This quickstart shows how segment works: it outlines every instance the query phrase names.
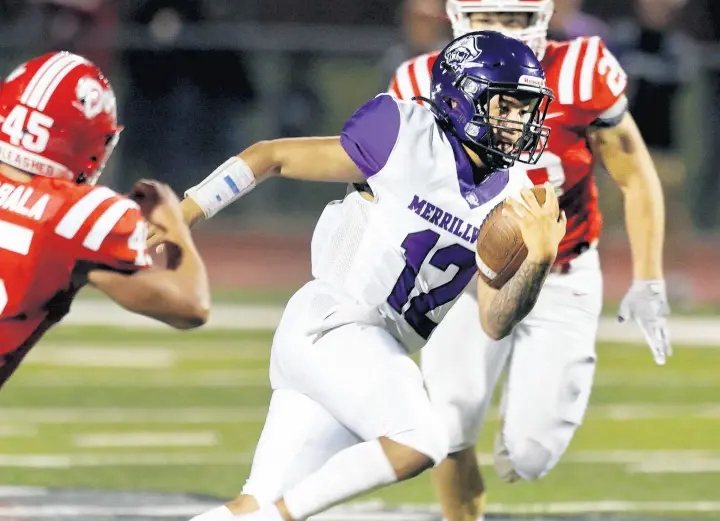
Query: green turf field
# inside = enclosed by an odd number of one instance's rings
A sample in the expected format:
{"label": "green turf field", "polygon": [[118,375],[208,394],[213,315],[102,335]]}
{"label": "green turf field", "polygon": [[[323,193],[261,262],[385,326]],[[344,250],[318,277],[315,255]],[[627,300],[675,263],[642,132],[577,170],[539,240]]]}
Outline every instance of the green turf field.
{"label": "green turf field", "polygon": [[[198,492],[230,497],[241,489],[261,427],[269,397],[267,374],[270,333],[204,331],[188,333],[157,331],[128,332],[117,329],[64,327],[45,338],[0,395],[0,484],[69,486]],[[490,502],[499,505],[616,501],[669,502],[672,509],[720,498],[720,380],[720,349],[679,347],[669,366],[657,368],[644,347],[616,345],[599,345],[600,360],[591,409],[569,452],[555,471],[541,481],[510,486],[500,484],[489,470]],[[426,475],[378,493],[374,497],[397,503],[436,501]],[[478,447],[481,461],[489,461],[492,435],[499,424],[495,410]]]}

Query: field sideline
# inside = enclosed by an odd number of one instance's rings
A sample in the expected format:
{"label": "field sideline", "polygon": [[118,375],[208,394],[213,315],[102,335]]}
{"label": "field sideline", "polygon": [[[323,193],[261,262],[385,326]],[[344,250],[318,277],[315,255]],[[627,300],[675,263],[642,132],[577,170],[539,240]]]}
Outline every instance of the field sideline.
{"label": "field sideline", "polygon": [[[213,305],[211,317],[204,329],[217,330],[238,330],[261,331],[274,329],[280,320],[284,306],[276,304],[268,304],[258,305],[219,303]],[[167,326],[147,318],[132,314],[105,300],[90,299],[75,301],[71,313],[63,321],[63,326],[97,326],[163,329],[168,330]],[[670,329],[672,338],[675,343],[690,344],[697,346],[720,347],[720,321],[712,316],[673,316],[670,320]],[[642,343],[643,339],[639,330],[633,323],[619,324],[613,316],[602,316],[597,337],[600,342],[619,342]]]}
{"label": "field sideline", "polygon": [[[262,424],[269,396],[267,372],[271,330],[282,310],[277,306],[216,305],[209,326],[196,332],[178,334],[125,313],[109,303],[80,301],[67,321],[39,345],[0,396],[0,483],[27,486],[75,486],[119,490],[151,490],[205,493],[223,497],[234,495],[242,486]],[[596,385],[587,419],[562,463],[544,480],[510,486],[500,484],[491,469],[487,470],[492,512],[578,513],[587,511],[658,512],[691,517],[715,517],[720,507],[720,406],[719,351],[720,323],[708,318],[677,318],[671,326],[677,352],[666,367],[656,367],[632,325],[621,326],[608,319],[603,320]],[[428,475],[374,494],[370,499],[396,504],[434,504],[434,498]],[[492,465],[492,436],[500,424],[494,408],[477,452],[483,466]]]}

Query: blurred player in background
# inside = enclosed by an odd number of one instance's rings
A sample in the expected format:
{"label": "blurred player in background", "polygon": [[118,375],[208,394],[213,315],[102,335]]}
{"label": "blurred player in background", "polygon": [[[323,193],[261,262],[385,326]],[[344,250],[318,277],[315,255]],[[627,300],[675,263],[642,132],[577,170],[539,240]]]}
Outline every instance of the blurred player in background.
{"label": "blurred player in background", "polygon": [[[535,308],[508,338],[494,342],[477,326],[477,304],[473,291],[465,292],[422,352],[422,368],[428,390],[449,428],[451,456],[433,473],[446,517],[452,521],[470,520],[482,515],[484,487],[474,451],[482,423],[503,367],[509,370],[501,404],[503,424],[495,442],[495,467],[500,477],[507,482],[542,477],[556,465],[582,421],[590,395],[596,361],[595,340],[602,303],[602,279],[596,247],[602,224],[593,172],[595,161],[601,161],[624,193],[626,222],[632,252],[634,281],[620,307],[620,321],[635,320],[641,328],[657,364],[664,364],[671,352],[666,321],[669,312],[662,267],[664,208],[662,189],[650,155],[627,108],[626,75],[599,37],[579,38],[569,42],[546,41],[548,24],[553,12],[553,0],[448,0],[446,7],[456,37],[476,29],[496,30],[525,41],[538,55],[557,99],[546,117],[551,133],[546,151],[536,166],[520,165],[534,183],[552,182],[568,219],[568,228],[557,258]],[[430,71],[439,54],[435,52],[414,58],[399,67],[389,91],[402,100],[430,93]]]}
{"label": "blurred player in background", "polygon": [[270,373],[273,393],[266,422],[255,453],[251,473],[240,498],[196,517],[195,521],[242,519],[299,521],[359,494],[410,478],[445,459],[448,439],[423,387],[422,376],[409,354],[422,347],[476,272],[475,247],[481,223],[492,208],[509,196],[522,197],[526,204],[510,202],[529,252],[518,272],[500,291],[479,282],[480,308],[474,319],[494,338],[503,338],[530,309],[554,260],[566,224],[549,183],[542,207],[526,187],[532,186],[524,171],[507,171],[516,160],[537,162],[547,136],[543,122],[550,96],[539,61],[525,44],[495,32],[479,32],[464,36],[448,45],[432,71],[433,90],[429,97],[433,110],[383,94],[363,105],[345,125],[341,137],[286,139],[258,143],[226,162],[201,183],[188,191],[183,206],[188,222],[211,216],[272,175],[305,180],[368,183],[374,194],[373,204],[359,206],[354,200],[330,203],[318,222],[312,244],[313,279],[290,299],[273,339]]}
{"label": "blurred player in background", "polygon": [[[78,55],[60,51],[36,58],[18,67],[0,86],[0,387],[4,384],[28,352],[49,328],[62,319],[79,289],[89,283],[127,309],[167,323],[179,329],[199,326],[208,318],[209,289],[205,267],[194,246],[175,194],[165,185],[147,181],[136,184],[136,202],[105,187],[94,186],[122,131],[116,120],[116,100],[111,86],[97,67]],[[146,248],[147,224],[143,212],[161,233],[159,240],[174,244],[168,270],[147,270],[152,263]]]}

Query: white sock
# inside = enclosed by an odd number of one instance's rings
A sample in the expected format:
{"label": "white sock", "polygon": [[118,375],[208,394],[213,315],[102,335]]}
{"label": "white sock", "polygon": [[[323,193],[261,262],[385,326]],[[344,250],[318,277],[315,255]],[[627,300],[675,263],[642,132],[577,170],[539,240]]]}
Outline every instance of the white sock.
{"label": "white sock", "polygon": [[394,483],[397,479],[394,469],[384,452],[379,439],[355,445],[339,452],[331,458],[319,469],[308,476],[283,496],[287,508],[292,518],[299,521],[327,509],[336,504],[347,500],[374,489]]}
{"label": "white sock", "polygon": [[231,521],[233,518],[233,514],[225,505],[215,508],[197,516],[193,517],[190,521]]}

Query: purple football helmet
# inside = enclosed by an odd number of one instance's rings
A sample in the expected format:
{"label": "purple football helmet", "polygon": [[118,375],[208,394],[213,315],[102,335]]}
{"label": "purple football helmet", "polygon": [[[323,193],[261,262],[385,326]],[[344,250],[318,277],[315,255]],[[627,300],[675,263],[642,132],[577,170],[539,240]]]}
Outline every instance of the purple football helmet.
{"label": "purple football helmet", "polygon": [[[432,68],[430,103],[440,123],[463,143],[478,154],[485,165],[492,168],[506,168],[518,161],[530,164],[537,163],[547,143],[550,129],[543,125],[549,104],[553,98],[552,91],[545,86],[545,76],[541,65],[532,50],[521,41],[494,31],[479,31],[469,33],[454,40],[442,50]],[[519,121],[489,114],[492,100],[496,96],[512,98],[529,107]],[[499,142],[500,132],[517,137],[512,144]]]}

